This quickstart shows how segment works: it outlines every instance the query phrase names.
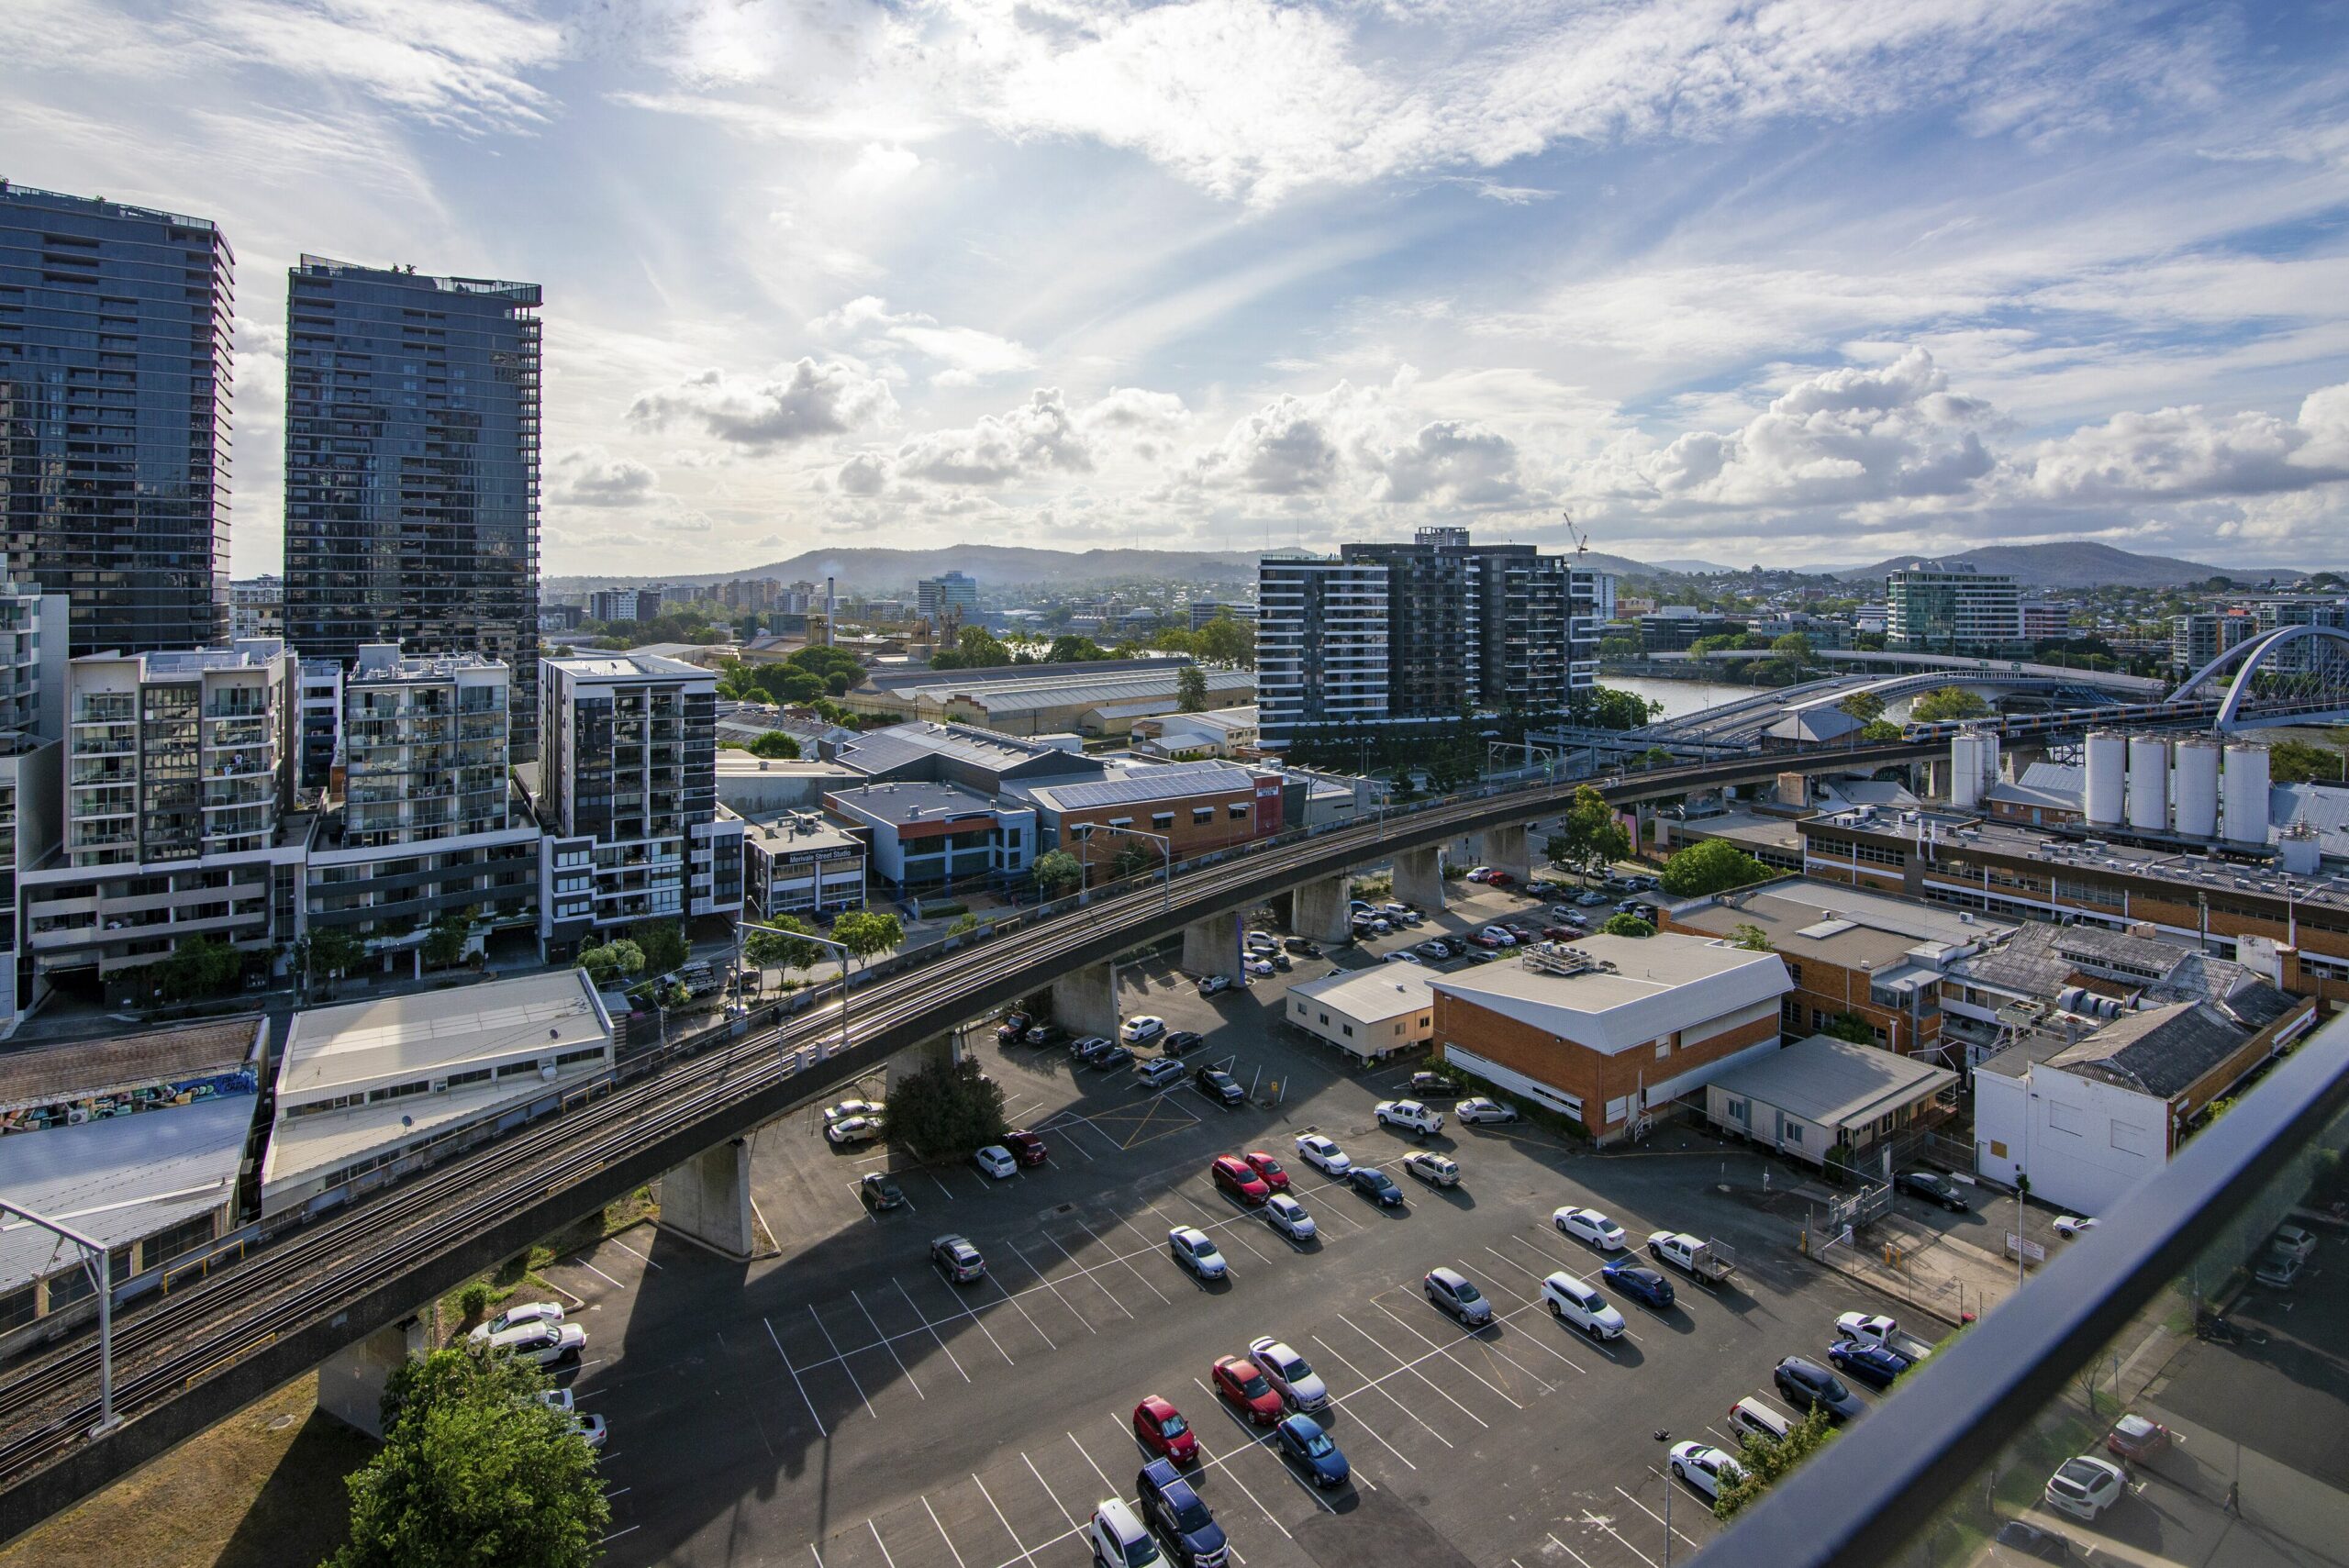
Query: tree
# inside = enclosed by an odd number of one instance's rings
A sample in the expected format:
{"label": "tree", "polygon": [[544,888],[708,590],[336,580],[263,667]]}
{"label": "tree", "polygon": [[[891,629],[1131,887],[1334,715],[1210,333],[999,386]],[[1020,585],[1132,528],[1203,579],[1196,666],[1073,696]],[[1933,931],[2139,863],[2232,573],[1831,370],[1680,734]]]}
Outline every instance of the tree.
{"label": "tree", "polygon": [[426,963],[438,967],[443,967],[456,963],[462,959],[471,938],[473,918],[461,911],[449,911],[436,918],[421,946],[421,956]]}
{"label": "tree", "polygon": [[2273,744],[2269,750],[2271,780],[2278,784],[2312,782],[2337,783],[2344,781],[2344,752],[2287,739]]}
{"label": "tree", "polygon": [[1702,896],[1759,881],[1771,873],[1753,857],[1723,840],[1707,840],[1675,852],[1666,862],[1660,878],[1664,891],[1677,897]]}
{"label": "tree", "polygon": [[1629,938],[1643,939],[1655,935],[1655,927],[1646,920],[1630,914],[1619,913],[1610,917],[1599,929],[1603,933]]}
{"label": "tree", "polygon": [[1721,1488],[1712,1509],[1718,1518],[1728,1519],[1757,1499],[1769,1485],[1787,1476],[1835,1437],[1836,1429],[1825,1407],[1814,1407],[1781,1439],[1771,1439],[1750,1431],[1743,1435],[1737,1459],[1742,1475]]}
{"label": "tree", "polygon": [[1238,620],[1227,609],[1220,612],[1196,634],[1195,656],[1205,662],[1227,668],[1254,668],[1256,657],[1256,635],[1253,624]]}
{"label": "tree", "polygon": [[966,911],[951,924],[947,933],[950,938],[962,938],[975,934],[980,929],[980,922],[977,915]]}
{"label": "tree", "polygon": [[1859,739],[1866,743],[1897,741],[1905,738],[1902,726],[1882,719],[1866,722],[1858,732]]}
{"label": "tree", "polygon": [[1876,1031],[1867,1020],[1855,1013],[1846,1011],[1829,1021],[1821,1032],[1834,1039],[1855,1044],[1869,1045],[1876,1043]]}
{"label": "tree", "polygon": [[1599,657],[1603,662],[1622,662],[1636,660],[1642,656],[1642,645],[1636,637],[1616,636],[1602,639],[1599,647]]}
{"label": "tree", "polygon": [[1661,703],[1624,690],[1596,685],[1586,692],[1577,692],[1569,698],[1568,716],[1575,724],[1615,731],[1625,731],[1643,727],[1663,712]]}
{"label": "tree", "polygon": [[999,1141],[1008,1129],[1001,1087],[987,1078],[975,1057],[951,1063],[935,1062],[896,1082],[887,1100],[890,1138],[902,1140],[929,1160],[964,1156],[981,1147]]}
{"label": "tree", "polygon": [[1637,760],[1638,765],[1645,770],[1673,765],[1677,760],[1672,751],[1663,746],[1652,746],[1641,753]]}
{"label": "tree", "polygon": [[743,946],[744,959],[762,969],[772,967],[786,970],[810,968],[822,962],[828,951],[821,944],[804,939],[812,929],[803,921],[786,913],[772,917],[764,923],[777,929],[752,930],[745,937]]}
{"label": "tree", "polygon": [[1177,673],[1176,682],[1179,711],[1195,714],[1206,710],[1208,704],[1208,684],[1204,672],[1197,664],[1184,665]]}
{"label": "tree", "polygon": [[834,920],[831,935],[854,957],[866,960],[898,947],[905,941],[902,924],[896,916],[868,910],[844,912]]}
{"label": "tree", "polygon": [[1560,820],[1558,830],[1551,835],[1544,845],[1545,855],[1554,866],[1586,873],[1598,872],[1631,853],[1631,839],[1603,795],[1593,785],[1578,785]]}
{"label": "tree", "polygon": [[629,929],[629,937],[640,950],[646,968],[655,974],[667,973],[686,962],[691,953],[679,925],[675,920],[653,918],[636,921]]}
{"label": "tree", "polygon": [[620,938],[582,951],[578,964],[586,971],[592,982],[600,989],[635,976],[646,968],[646,955],[635,940]]}
{"label": "tree", "polygon": [[168,957],[133,971],[128,979],[143,993],[151,995],[167,1003],[211,996],[228,989],[241,979],[246,956],[233,945],[199,934],[183,938]]}
{"label": "tree", "polygon": [[309,978],[319,981],[349,971],[365,956],[365,942],[343,928],[326,926],[313,928],[306,937],[306,965]]}
{"label": "tree", "polygon": [[941,670],[1003,667],[1013,663],[1011,651],[984,627],[966,627],[960,628],[953,650],[933,653],[931,666]]}
{"label": "tree", "polygon": [[1758,926],[1742,922],[1732,928],[1728,939],[1731,946],[1746,951],[1760,952],[1775,951],[1774,944],[1765,931]]}
{"label": "tree", "polygon": [[1699,637],[1692,642],[1689,651],[1694,657],[1702,659],[1717,652],[1742,651],[1744,645],[1744,634],[1742,630]]}
{"label": "tree", "polygon": [[1053,639],[1043,659],[1046,663],[1064,663],[1105,660],[1108,652],[1091,638],[1075,634],[1065,634]]}
{"label": "tree", "polygon": [[598,1560],[611,1514],[595,1457],[567,1415],[539,1401],[545,1379],[514,1358],[443,1349],[393,1369],[384,1398],[385,1444],[347,1484],[351,1497],[350,1537],[324,1568],[470,1568],[492,1562],[502,1568],[585,1568]]}
{"label": "tree", "polygon": [[797,760],[801,755],[801,749],[796,739],[781,730],[768,730],[755,737],[747,748],[752,755],[763,758],[781,760]]}
{"label": "tree", "polygon": [[1031,865],[1031,873],[1041,896],[1052,899],[1074,890],[1083,878],[1083,866],[1074,855],[1064,850],[1054,849],[1038,856]]}
{"label": "tree", "polygon": [[1790,659],[1800,664],[1808,664],[1814,660],[1814,651],[1809,638],[1801,632],[1791,632],[1777,637],[1769,645],[1772,651],[1785,658]]}
{"label": "tree", "polygon": [[1979,695],[1962,687],[1952,685],[1936,690],[1918,698],[1912,705],[1909,717],[1912,722],[1930,723],[1975,718],[1988,716],[1992,710],[1990,705]]}

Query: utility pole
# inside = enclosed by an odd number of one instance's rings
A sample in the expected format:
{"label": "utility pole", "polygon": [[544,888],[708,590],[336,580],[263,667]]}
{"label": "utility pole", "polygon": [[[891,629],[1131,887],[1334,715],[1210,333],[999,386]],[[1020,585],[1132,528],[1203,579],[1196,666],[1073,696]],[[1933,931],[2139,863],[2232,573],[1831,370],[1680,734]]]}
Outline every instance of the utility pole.
{"label": "utility pole", "polygon": [[1665,1447],[1667,1462],[1663,1473],[1665,1483],[1664,1511],[1664,1529],[1663,1568],[1670,1568],[1672,1557],[1672,1529],[1671,1518],[1674,1486],[1670,1470],[1669,1454],[1670,1433],[1667,1429],[1658,1429],[1653,1433],[1654,1440]]}
{"label": "utility pole", "polygon": [[115,1411],[113,1400],[111,1257],[108,1248],[87,1234],[51,1220],[23,1207],[0,1198],[0,1213],[12,1214],[75,1245],[81,1251],[83,1267],[95,1278],[99,1307],[101,1419],[88,1433],[94,1437],[106,1435],[122,1423]]}

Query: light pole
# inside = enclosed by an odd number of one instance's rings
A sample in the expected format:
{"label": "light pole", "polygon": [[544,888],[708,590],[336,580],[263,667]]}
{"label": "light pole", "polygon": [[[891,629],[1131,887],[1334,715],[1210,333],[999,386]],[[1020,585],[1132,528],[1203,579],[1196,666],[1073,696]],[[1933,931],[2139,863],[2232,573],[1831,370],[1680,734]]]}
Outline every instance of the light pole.
{"label": "light pole", "polygon": [[102,1436],[121,1424],[113,1405],[111,1258],[108,1249],[92,1237],[45,1218],[19,1205],[0,1198],[0,1213],[12,1214],[23,1221],[61,1237],[81,1250],[83,1267],[94,1275],[99,1304],[101,1419],[90,1431],[90,1436]]}
{"label": "light pole", "polygon": [[736,930],[735,973],[739,979],[744,965],[745,931],[763,931],[793,940],[808,941],[841,953],[841,1041],[843,1051],[851,1045],[850,1018],[851,961],[856,956],[846,945],[831,939],[807,932],[790,930],[738,919]]}
{"label": "light pole", "polygon": [[1669,1459],[1670,1432],[1666,1429],[1657,1428],[1653,1434],[1656,1441],[1666,1448],[1667,1461],[1663,1473],[1665,1484],[1664,1523],[1665,1528],[1663,1568],[1670,1568],[1672,1551],[1672,1535],[1671,1514],[1674,1488]]}

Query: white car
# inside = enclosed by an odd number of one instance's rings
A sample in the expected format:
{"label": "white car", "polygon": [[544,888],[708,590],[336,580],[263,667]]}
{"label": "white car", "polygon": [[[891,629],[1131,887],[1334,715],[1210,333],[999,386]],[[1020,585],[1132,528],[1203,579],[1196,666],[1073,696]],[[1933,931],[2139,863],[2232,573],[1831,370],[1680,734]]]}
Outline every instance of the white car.
{"label": "white car", "polygon": [[540,1323],[561,1324],[566,1314],[562,1305],[552,1302],[531,1302],[512,1306],[473,1329],[469,1337],[473,1342],[484,1343],[508,1330]]}
{"label": "white car", "polygon": [[1399,963],[1419,964],[1422,962],[1415,953],[1408,951],[1397,951],[1385,954],[1383,962],[1389,963]]}
{"label": "white car", "polygon": [[1246,973],[1259,977],[1266,977],[1272,975],[1275,971],[1275,965],[1267,959],[1252,957],[1245,960],[1243,965]]}
{"label": "white car", "polygon": [[1482,884],[1489,881],[1492,872],[1492,867],[1480,865],[1471,868],[1465,874],[1464,880],[1473,883]]}
{"label": "white car", "polygon": [[1298,1136],[1295,1141],[1295,1147],[1300,1158],[1330,1176],[1341,1178],[1352,1170],[1351,1160],[1332,1140],[1319,1134],[1308,1133]]}
{"label": "white car", "polygon": [[1520,1119],[1520,1114],[1515,1107],[1501,1104],[1489,1098],[1479,1096],[1457,1102],[1453,1112],[1463,1124],[1511,1122]]}
{"label": "white car", "polygon": [[1443,1123],[1442,1116],[1420,1103],[1410,1100],[1379,1102],[1375,1108],[1375,1118],[1380,1127],[1408,1130],[1423,1137],[1441,1132]]}
{"label": "white car", "polygon": [[1518,945],[1521,939],[1520,934],[1505,927],[1497,925],[1487,925],[1480,929],[1478,934],[1491,940],[1503,948],[1510,948]]}
{"label": "white car", "polygon": [[1163,1018],[1152,1015],[1139,1015],[1125,1020],[1119,1032],[1121,1040],[1126,1044],[1142,1043],[1155,1039],[1165,1031],[1166,1024]]}
{"label": "white car", "polygon": [[1302,1356],[1286,1343],[1266,1336],[1250,1342],[1250,1358],[1292,1409],[1309,1412],[1328,1408],[1331,1399],[1325,1383]]}
{"label": "white car", "polygon": [[1242,943],[1249,951],[1269,954],[1278,949],[1278,940],[1269,933],[1252,930],[1246,934]]}
{"label": "white car", "polygon": [[549,1365],[583,1352],[586,1339],[584,1329],[575,1324],[530,1323],[499,1332],[486,1340],[487,1347],[494,1352],[511,1355],[542,1365]]}
{"label": "white car", "polygon": [[1211,996],[1230,988],[1232,984],[1229,976],[1221,973],[1213,973],[1203,977],[1198,983],[1197,991],[1200,996]]}
{"label": "white car", "polygon": [[2316,1251],[2317,1240],[2314,1235],[2304,1229],[2290,1225],[2279,1226],[2271,1238],[2269,1247],[2271,1251],[2281,1251],[2292,1253],[2305,1262]]}
{"label": "white car", "polygon": [[599,1451],[605,1447],[607,1437],[607,1425],[605,1418],[598,1414],[577,1414],[573,1417],[573,1429],[585,1442],[591,1451]]}
{"label": "white car", "polygon": [[879,1118],[885,1114],[885,1105],[859,1098],[849,1098],[825,1108],[822,1118],[829,1124],[854,1117]]}
{"label": "white car", "polygon": [[1730,1454],[1717,1448],[1690,1440],[1673,1445],[1670,1451],[1671,1473],[1709,1500],[1717,1501],[1724,1489],[1743,1476],[1742,1469]]}
{"label": "white car", "polygon": [[2043,1496],[2047,1506],[2091,1522],[2127,1493],[2126,1474],[2117,1466],[2099,1457],[2082,1455],[2066,1461],[2047,1482]]}
{"label": "white car", "polygon": [[574,1403],[573,1391],[566,1387],[540,1390],[535,1396],[538,1402],[551,1408],[565,1414],[573,1413]]}
{"label": "white car", "polygon": [[835,1145],[845,1146],[875,1140],[883,1134],[883,1125],[878,1120],[864,1117],[850,1117],[828,1125],[825,1129],[825,1137]]}
{"label": "white car", "polygon": [[1317,1234],[1315,1222],[1300,1203],[1285,1194],[1275,1194],[1264,1202],[1262,1211],[1268,1223],[1293,1242],[1301,1243],[1314,1240]]}
{"label": "white car", "polygon": [[1604,1252],[1624,1251],[1628,1244],[1626,1234],[1621,1227],[1598,1211],[1583,1207],[1566,1206],[1553,1211],[1553,1221],[1559,1233],[1578,1239]]}
{"label": "white car", "polygon": [[1605,1340],[1621,1337],[1627,1329],[1620,1313],[1595,1289],[1561,1270],[1545,1277],[1541,1294],[1544,1304],[1557,1320],[1572,1325],[1597,1340]]}
{"label": "white car", "polygon": [[2072,1239],[2098,1226],[2099,1222],[2095,1217],[2060,1216],[2054,1221],[2052,1228],[2058,1236],[2066,1239]]}
{"label": "white car", "polygon": [[1228,1265],[1213,1241],[1205,1232],[1195,1227],[1177,1226],[1168,1231],[1170,1248],[1176,1261],[1189,1272],[1203,1281],[1225,1278],[1228,1273]]}
{"label": "white car", "polygon": [[1594,908],[1610,902],[1607,895],[1596,890],[1589,890],[1579,895],[1575,900],[1577,906],[1586,908]]}
{"label": "white car", "polygon": [[1008,1150],[1000,1145],[990,1145],[976,1151],[972,1157],[974,1162],[981,1172],[993,1179],[999,1180],[1010,1177],[1017,1173],[1017,1162]]}

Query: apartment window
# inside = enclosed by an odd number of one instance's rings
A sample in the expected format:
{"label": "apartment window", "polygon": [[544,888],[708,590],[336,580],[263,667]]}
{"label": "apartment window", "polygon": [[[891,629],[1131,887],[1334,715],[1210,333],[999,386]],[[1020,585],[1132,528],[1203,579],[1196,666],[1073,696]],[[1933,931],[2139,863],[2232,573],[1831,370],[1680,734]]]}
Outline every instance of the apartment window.
{"label": "apartment window", "polygon": [[1353,1038],[1354,1034],[1353,1027],[1350,1024],[1341,1025],[1343,1036],[1347,1038]]}

